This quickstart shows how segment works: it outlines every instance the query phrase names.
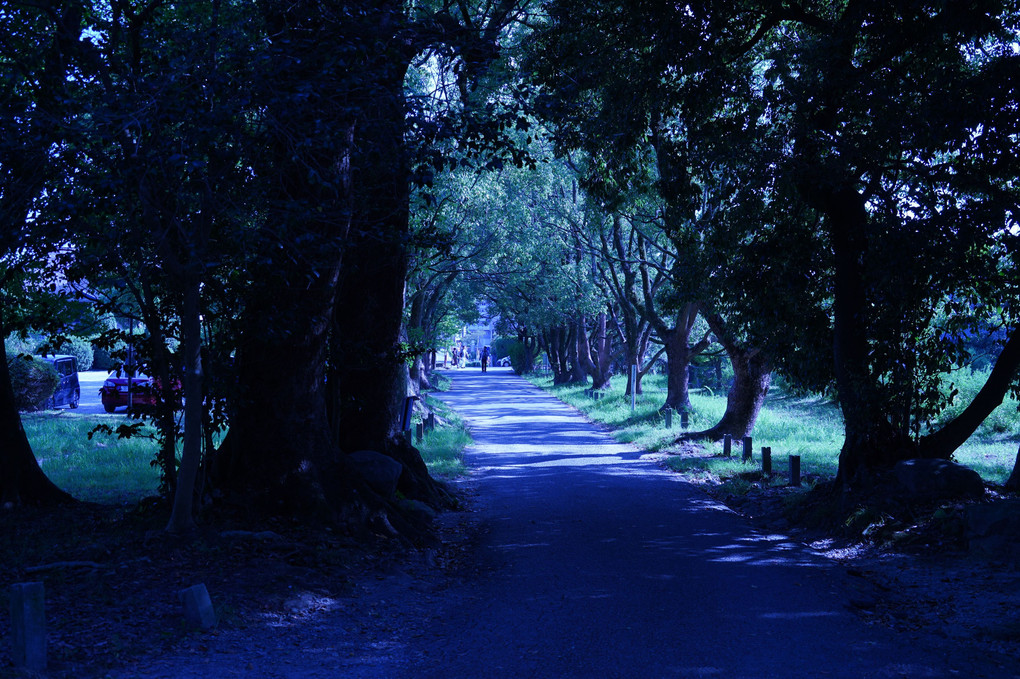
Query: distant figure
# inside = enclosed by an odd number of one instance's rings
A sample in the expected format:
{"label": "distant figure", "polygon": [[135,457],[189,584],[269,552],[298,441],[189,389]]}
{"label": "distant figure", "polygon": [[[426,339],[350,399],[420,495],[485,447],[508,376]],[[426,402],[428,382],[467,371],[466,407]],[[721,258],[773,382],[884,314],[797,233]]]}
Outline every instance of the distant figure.
{"label": "distant figure", "polygon": [[481,370],[484,374],[486,372],[490,354],[490,347],[485,345],[481,353]]}
{"label": "distant figure", "polygon": [[456,345],[451,349],[452,363],[453,368],[457,368],[459,359],[459,350]]}

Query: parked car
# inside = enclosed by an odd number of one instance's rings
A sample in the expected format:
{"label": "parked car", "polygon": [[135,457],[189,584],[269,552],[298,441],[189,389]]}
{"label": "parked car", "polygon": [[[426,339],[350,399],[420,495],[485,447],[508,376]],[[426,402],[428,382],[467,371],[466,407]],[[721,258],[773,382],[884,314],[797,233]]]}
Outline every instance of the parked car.
{"label": "parked car", "polygon": [[48,356],[35,356],[36,359],[50,363],[56,371],[59,378],[59,382],[55,391],[47,404],[48,407],[54,408],[66,405],[73,409],[78,407],[80,400],[80,388],[76,357],[69,355],[52,355]]}
{"label": "parked car", "polygon": [[[117,373],[111,373],[104,382],[99,392],[104,410],[108,413],[113,413],[118,407],[127,407],[129,411],[156,407],[158,400],[158,382],[153,378],[143,375],[137,375],[131,378]],[[174,393],[175,399],[179,404],[181,400],[181,386],[179,382],[174,384]]]}

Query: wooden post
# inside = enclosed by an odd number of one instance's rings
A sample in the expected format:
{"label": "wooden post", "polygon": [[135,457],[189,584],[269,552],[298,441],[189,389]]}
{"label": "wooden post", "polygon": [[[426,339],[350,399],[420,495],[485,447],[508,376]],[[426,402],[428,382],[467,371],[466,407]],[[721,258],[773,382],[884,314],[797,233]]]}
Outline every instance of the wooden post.
{"label": "wooden post", "polygon": [[413,414],[414,402],[420,399],[416,396],[410,396],[405,398],[404,406],[402,414],[401,430],[410,430],[412,424],[411,419]]}
{"label": "wooden post", "polygon": [[632,415],[636,410],[636,391],[637,371],[638,367],[636,364],[631,366],[631,399]]}
{"label": "wooden post", "polygon": [[798,455],[792,455],[789,457],[790,475],[790,486],[801,486],[801,457]]}
{"label": "wooden post", "polygon": [[424,435],[424,422],[420,422],[415,424],[415,434],[416,440],[420,442]]}
{"label": "wooden post", "polygon": [[12,658],[14,666],[37,672],[45,671],[47,661],[44,586],[42,582],[12,584],[10,591],[10,606],[12,621]]}
{"label": "wooden post", "polygon": [[771,477],[772,473],[772,452],[771,447],[762,447],[762,472],[765,477]]}
{"label": "wooden post", "polygon": [[672,428],[672,421],[673,409],[668,407],[665,411],[665,427],[668,429]]}
{"label": "wooden post", "polygon": [[731,457],[732,449],[732,437],[729,433],[723,436],[723,456],[727,458]]}
{"label": "wooden post", "polygon": [[747,462],[752,460],[752,437],[746,435],[743,439],[743,444],[742,461]]}
{"label": "wooden post", "polygon": [[681,428],[685,430],[689,428],[689,412],[685,409],[681,411]]}

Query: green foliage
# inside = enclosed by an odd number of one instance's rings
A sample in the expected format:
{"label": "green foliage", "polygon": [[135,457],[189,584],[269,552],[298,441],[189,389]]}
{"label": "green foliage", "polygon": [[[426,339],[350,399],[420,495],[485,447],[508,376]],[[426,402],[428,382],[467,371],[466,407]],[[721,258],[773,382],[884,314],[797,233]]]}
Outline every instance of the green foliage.
{"label": "green foliage", "polygon": [[121,362],[114,358],[115,353],[119,352],[123,353],[126,349],[126,345],[123,344],[112,349],[107,348],[99,345],[94,345],[93,354],[92,370],[113,371]]}
{"label": "green foliage", "polygon": [[38,340],[30,336],[23,337],[16,334],[10,334],[5,340],[5,349],[7,354],[12,355],[26,354],[30,355],[36,353],[35,349],[39,344]]}
{"label": "green foliage", "polygon": [[17,408],[22,411],[33,411],[45,408],[47,403],[54,393],[59,383],[60,379],[52,365],[44,361],[34,359],[27,355],[21,354],[7,354],[6,358],[9,367]]}
{"label": "green foliage", "polygon": [[514,344],[519,344],[518,340],[512,338],[500,337],[496,337],[493,341],[491,347],[491,363],[511,355]]}
{"label": "green foliage", "polygon": [[[933,429],[941,426],[958,416],[971,402],[987,380],[990,371],[964,368],[942,377],[940,384],[943,396],[949,404],[933,423]],[[989,417],[984,420],[974,435],[978,440],[988,441],[1005,436],[1014,437],[1020,436],[1020,402],[1015,395],[1006,397],[1003,403],[993,411]]]}
{"label": "green foliage", "polygon": [[76,358],[79,372],[91,370],[94,362],[94,349],[90,340],[76,336],[58,336],[49,340],[36,348],[35,353],[46,355],[62,354],[71,355]]}
{"label": "green foliage", "polygon": [[529,359],[529,352],[526,346],[522,342],[515,340],[509,341],[505,346],[512,368],[517,375],[524,375],[530,362]]}

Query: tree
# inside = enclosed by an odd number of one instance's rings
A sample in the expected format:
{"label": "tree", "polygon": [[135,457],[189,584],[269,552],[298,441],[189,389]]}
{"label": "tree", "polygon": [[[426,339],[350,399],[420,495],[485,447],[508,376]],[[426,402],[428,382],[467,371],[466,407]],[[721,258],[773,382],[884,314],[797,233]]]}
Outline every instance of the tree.
{"label": "tree", "polygon": [[[38,208],[57,172],[55,168],[61,137],[60,131],[68,116],[65,104],[75,88],[72,60],[81,39],[81,22],[85,9],[81,3],[14,3],[0,12],[0,191],[0,336],[7,337],[9,319],[22,294],[10,288],[27,252],[34,249],[37,256],[45,258],[48,251],[41,247],[39,230],[31,217]],[[41,471],[23,429],[12,389],[8,364],[5,359],[0,366],[0,504],[9,507],[21,504],[46,505],[70,502],[70,496],[56,487]]]}
{"label": "tree", "polygon": [[[268,239],[297,245],[293,264],[270,267],[247,305],[238,356],[240,399],[232,421],[230,444],[219,458],[219,483],[275,512],[279,502],[305,501],[355,526],[381,511],[396,523],[398,515],[360,484],[344,453],[373,448],[400,461],[405,470],[398,489],[408,497],[435,504],[443,501],[444,491],[430,479],[419,455],[398,432],[406,382],[401,345],[405,279],[408,271],[409,208],[413,159],[420,156],[408,139],[433,144],[426,134],[409,135],[407,73],[416,56],[438,44],[458,56],[466,91],[494,59],[500,34],[519,10],[517,2],[500,2],[463,14],[427,3],[408,11],[402,3],[281,3],[269,0],[258,4],[270,42],[270,63],[277,67],[262,76],[268,154],[258,172],[281,180],[273,183],[264,229],[284,237]],[[484,150],[489,137],[462,127],[456,132],[464,145]]]}
{"label": "tree", "polygon": [[[919,435],[941,399],[934,385],[938,374],[952,366],[960,328],[939,324],[939,310],[949,307],[954,316],[978,311],[1013,269],[999,254],[1014,239],[1016,159],[1012,149],[1016,131],[1016,75],[1020,61],[1012,48],[1017,9],[1008,3],[985,2],[968,5],[860,2],[847,5],[821,4],[803,13],[763,12],[761,33],[770,36],[765,55],[771,66],[761,95],[789,151],[776,170],[794,184],[798,198],[819,214],[832,259],[833,372],[847,431],[838,475],[845,488],[866,481],[871,472],[912,456],[949,455],[953,446],[935,445],[945,434]],[[1015,353],[1004,351],[999,361],[1010,376],[1017,366]],[[1005,394],[1009,379],[1000,381],[998,393]],[[948,103],[970,101],[970,107]]]}

